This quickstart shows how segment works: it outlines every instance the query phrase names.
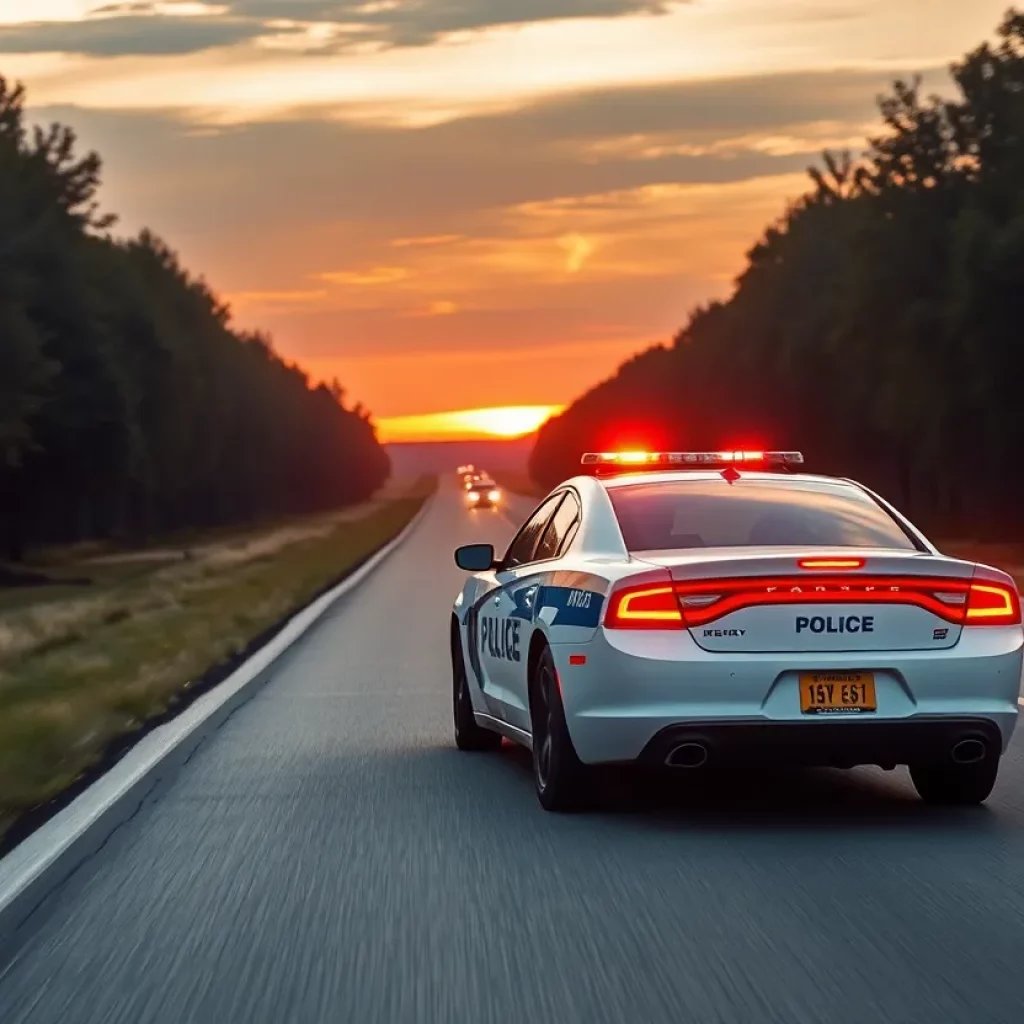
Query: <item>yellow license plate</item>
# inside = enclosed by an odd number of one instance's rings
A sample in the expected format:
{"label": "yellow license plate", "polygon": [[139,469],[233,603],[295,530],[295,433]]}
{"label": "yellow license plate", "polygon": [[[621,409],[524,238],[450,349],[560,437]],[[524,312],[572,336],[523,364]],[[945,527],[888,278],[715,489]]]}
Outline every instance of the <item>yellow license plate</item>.
{"label": "yellow license plate", "polygon": [[861,714],[877,711],[875,685],[873,673],[855,672],[817,672],[801,674],[799,678],[801,711],[805,714]]}

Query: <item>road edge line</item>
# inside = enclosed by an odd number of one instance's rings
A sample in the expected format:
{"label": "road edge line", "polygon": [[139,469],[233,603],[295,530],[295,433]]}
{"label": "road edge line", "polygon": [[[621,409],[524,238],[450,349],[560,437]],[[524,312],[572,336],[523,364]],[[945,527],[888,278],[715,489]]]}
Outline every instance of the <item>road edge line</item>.
{"label": "road edge line", "polygon": [[340,600],[361,584],[412,535],[436,500],[433,492],[402,530],[335,586],[296,612],[266,644],[258,649],[229,676],[193,702],[181,714],[147,734],[114,765],[70,803],[0,860],[0,949],[4,949],[46,900],[127,821],[137,813],[148,796],[178,769],[211,734],[270,679],[272,666]]}

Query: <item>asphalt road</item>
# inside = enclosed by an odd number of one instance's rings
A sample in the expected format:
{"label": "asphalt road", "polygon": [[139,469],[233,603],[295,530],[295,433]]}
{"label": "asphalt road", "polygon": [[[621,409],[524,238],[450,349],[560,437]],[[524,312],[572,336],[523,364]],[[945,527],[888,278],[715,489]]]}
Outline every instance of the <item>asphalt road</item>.
{"label": "asphalt road", "polygon": [[406,545],[284,658],[270,684],[236,713],[92,860],[38,911],[31,933],[0,976],[0,1022],[239,1024],[490,1021],[787,1024],[979,1024],[1024,1021],[1024,991],[1017,976],[1024,948],[1024,740],[1010,749],[996,793],[984,809],[934,811],[917,802],[904,771],[823,772],[723,781],[710,792],[609,783],[593,813],[568,817],[545,814],[535,800],[526,757],[508,746],[499,755],[458,754],[451,739],[447,630],[450,603],[461,582],[450,553],[457,542],[508,538],[512,527],[499,515],[468,513],[452,491],[442,495]]}

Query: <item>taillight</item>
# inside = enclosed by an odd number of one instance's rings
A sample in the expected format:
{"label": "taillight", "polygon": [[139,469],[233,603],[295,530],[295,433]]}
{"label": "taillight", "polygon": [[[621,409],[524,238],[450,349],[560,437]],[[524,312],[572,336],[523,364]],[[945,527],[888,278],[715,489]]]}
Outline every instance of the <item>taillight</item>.
{"label": "taillight", "polygon": [[896,604],[917,606],[953,623],[962,623],[969,584],[965,581],[924,577],[814,575],[810,577],[794,576],[737,578],[683,582],[676,585],[686,623],[690,628],[706,625],[731,613],[754,607],[773,606],[798,606],[812,604]]}
{"label": "taillight", "polygon": [[1016,625],[1021,623],[1021,611],[1019,594],[1015,586],[1007,585],[994,582],[975,582],[971,583],[968,593],[965,616],[965,625]]}
{"label": "taillight", "polygon": [[734,612],[754,607],[835,604],[909,605],[918,607],[956,625],[985,626],[1017,625],[1022,623],[1021,600],[1015,584],[991,577],[972,580],[913,576],[812,576],[748,577],[676,582],[654,573],[624,581],[610,595],[605,622],[606,629],[677,629],[701,627]]}
{"label": "taillight", "polygon": [[670,582],[649,581],[625,586],[614,591],[610,598],[604,624],[606,628],[621,629],[684,629],[684,623],[674,585]]}

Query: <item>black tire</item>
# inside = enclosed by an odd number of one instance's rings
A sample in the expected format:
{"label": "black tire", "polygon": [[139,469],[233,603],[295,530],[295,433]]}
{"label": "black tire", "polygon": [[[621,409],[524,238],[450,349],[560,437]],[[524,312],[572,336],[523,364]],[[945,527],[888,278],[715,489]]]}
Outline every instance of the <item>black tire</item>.
{"label": "black tire", "polygon": [[926,803],[940,805],[975,805],[983,803],[989,796],[998,777],[999,757],[990,757],[976,763],[968,764],[921,764],[909,766],[911,778],[919,795]]}
{"label": "black tire", "polygon": [[452,659],[453,677],[453,712],[455,741],[458,749],[464,751],[494,751],[500,748],[503,736],[477,724],[474,717],[469,693],[465,666],[458,634],[453,635]]}
{"label": "black tire", "polygon": [[587,771],[577,755],[567,728],[555,666],[549,649],[545,647],[534,666],[530,700],[533,741],[533,773],[538,798],[545,811],[566,812],[582,809],[587,793]]}

